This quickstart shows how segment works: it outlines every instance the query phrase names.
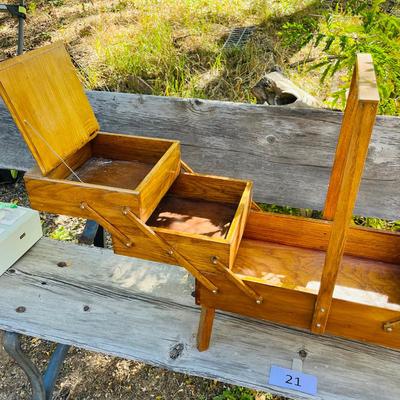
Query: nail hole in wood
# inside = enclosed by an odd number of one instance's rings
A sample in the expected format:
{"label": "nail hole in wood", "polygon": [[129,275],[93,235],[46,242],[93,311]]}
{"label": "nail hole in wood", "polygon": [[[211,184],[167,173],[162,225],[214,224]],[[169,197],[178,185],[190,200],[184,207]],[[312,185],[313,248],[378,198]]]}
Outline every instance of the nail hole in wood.
{"label": "nail hole in wood", "polygon": [[61,268],[67,267],[67,263],[63,261],[61,261],[57,263],[57,266]]}

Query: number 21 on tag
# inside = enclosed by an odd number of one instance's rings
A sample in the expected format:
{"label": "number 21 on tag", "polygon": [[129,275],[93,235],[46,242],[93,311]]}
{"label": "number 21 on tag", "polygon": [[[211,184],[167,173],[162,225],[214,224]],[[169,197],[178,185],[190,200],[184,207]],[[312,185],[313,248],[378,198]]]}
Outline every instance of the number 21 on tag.
{"label": "number 21 on tag", "polygon": [[313,395],[317,395],[317,378],[312,375],[302,373],[302,372],[280,367],[273,365],[271,367],[269,379],[269,384],[294,390]]}

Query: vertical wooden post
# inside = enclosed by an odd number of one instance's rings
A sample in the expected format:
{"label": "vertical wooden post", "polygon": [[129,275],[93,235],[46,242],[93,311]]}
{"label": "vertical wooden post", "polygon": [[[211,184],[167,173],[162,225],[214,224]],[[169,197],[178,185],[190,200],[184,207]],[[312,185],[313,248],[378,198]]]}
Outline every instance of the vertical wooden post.
{"label": "vertical wooden post", "polygon": [[209,347],[212,331],[213,323],[215,315],[215,309],[206,307],[201,305],[201,312],[198,330],[197,339],[197,347],[200,352],[208,349]]}
{"label": "vertical wooden post", "polygon": [[375,75],[371,56],[367,54],[358,54],[349,97],[342,124],[324,212],[324,217],[333,221],[318,295],[315,307],[311,329],[315,333],[323,333],[326,327],[337,277],[342,260],[346,240],[368,150],[369,143],[376,115],[379,98]]}

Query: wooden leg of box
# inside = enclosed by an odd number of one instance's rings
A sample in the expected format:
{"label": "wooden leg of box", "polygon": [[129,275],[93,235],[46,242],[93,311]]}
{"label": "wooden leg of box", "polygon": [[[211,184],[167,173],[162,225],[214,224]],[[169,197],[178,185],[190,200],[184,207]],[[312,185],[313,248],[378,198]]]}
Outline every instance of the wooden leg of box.
{"label": "wooden leg of box", "polygon": [[212,331],[213,323],[215,315],[215,309],[202,306],[201,308],[201,312],[198,330],[197,339],[197,347],[199,351],[206,351],[209,347]]}

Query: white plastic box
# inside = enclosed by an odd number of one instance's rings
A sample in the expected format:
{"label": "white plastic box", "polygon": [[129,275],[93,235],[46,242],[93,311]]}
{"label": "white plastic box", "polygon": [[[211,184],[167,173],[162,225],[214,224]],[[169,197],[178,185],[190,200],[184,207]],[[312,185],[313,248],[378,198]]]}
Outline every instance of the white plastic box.
{"label": "white plastic box", "polygon": [[14,208],[8,207],[1,203],[0,214],[0,276],[33,246],[42,236],[42,229],[39,214],[37,211],[25,208],[19,206]]}

